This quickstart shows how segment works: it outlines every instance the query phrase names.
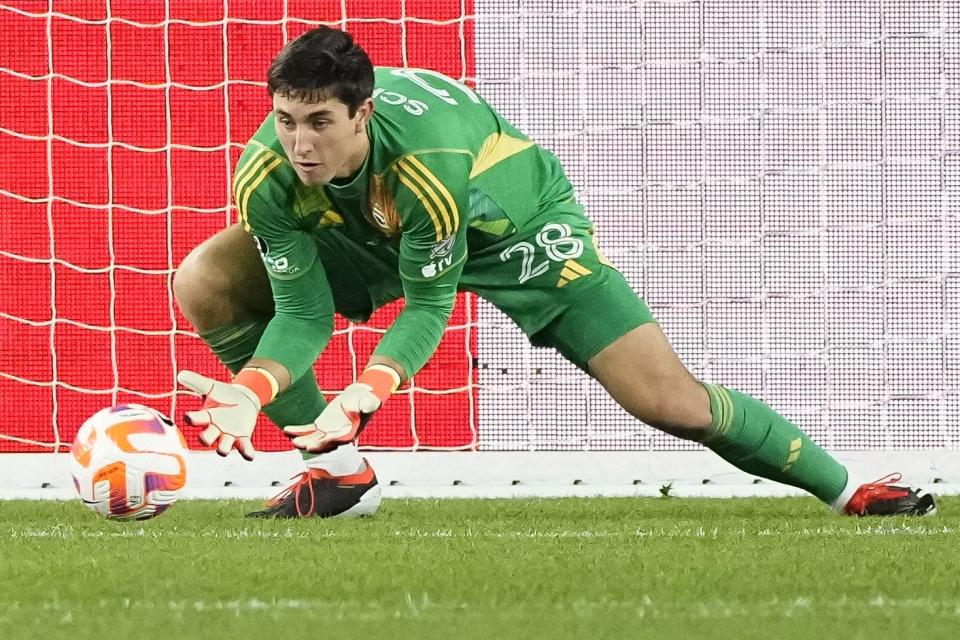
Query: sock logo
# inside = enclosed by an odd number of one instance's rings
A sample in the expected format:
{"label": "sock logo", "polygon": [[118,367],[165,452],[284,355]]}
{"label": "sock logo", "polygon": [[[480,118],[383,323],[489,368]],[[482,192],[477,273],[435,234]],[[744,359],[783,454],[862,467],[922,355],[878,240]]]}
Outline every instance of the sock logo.
{"label": "sock logo", "polygon": [[800,455],[802,444],[802,438],[797,438],[790,442],[790,448],[786,464],[783,468],[782,472],[788,472]]}

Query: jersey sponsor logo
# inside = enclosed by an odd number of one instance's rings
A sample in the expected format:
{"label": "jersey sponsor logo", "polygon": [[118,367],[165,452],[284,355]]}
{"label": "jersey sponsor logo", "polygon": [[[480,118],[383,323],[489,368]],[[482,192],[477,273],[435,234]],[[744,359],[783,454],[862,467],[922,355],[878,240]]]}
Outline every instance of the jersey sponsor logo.
{"label": "jersey sponsor logo", "polygon": [[430,258],[441,257],[447,256],[453,248],[456,238],[454,235],[450,235],[435,244],[431,249]]}
{"label": "jersey sponsor logo", "polygon": [[281,256],[282,257],[274,258],[268,257],[264,260],[267,265],[275,274],[282,275],[292,275],[297,273],[301,270],[299,266],[290,264],[288,258]]}
{"label": "jersey sponsor logo", "polygon": [[269,252],[269,246],[267,242],[262,238],[258,236],[254,235],[253,239],[256,245],[261,258],[265,260]]}
{"label": "jersey sponsor logo", "polygon": [[289,264],[289,259],[283,256],[277,257],[270,256],[270,249],[266,240],[258,236],[252,236],[262,259],[267,268],[279,275],[292,275],[300,271],[299,266]]}
{"label": "jersey sponsor logo", "polygon": [[423,277],[428,278],[432,278],[436,276],[452,264],[452,255],[448,255],[439,259],[424,265],[421,270]]}

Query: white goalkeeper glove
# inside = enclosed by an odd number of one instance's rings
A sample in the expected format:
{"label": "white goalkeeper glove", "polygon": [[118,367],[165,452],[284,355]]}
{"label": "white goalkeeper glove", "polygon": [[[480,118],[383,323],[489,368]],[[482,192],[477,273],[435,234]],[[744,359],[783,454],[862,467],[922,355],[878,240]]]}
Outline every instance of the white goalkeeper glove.
{"label": "white goalkeeper glove", "polygon": [[372,415],[389,398],[399,385],[401,381],[400,375],[392,368],[384,365],[371,365],[359,376],[358,381],[346,387],[322,412],[311,424],[288,426],[283,429],[284,433],[292,439],[292,444],[299,449],[314,453],[320,453],[334,449],[355,439],[366,425]]}
{"label": "white goalkeeper glove", "polygon": [[188,370],[179,371],[176,379],[184,386],[200,395],[203,400],[202,410],[187,412],[184,417],[188,424],[205,428],[198,437],[205,446],[215,446],[219,455],[226,456],[235,448],[247,461],[252,460],[255,454],[251,439],[261,407],[270,401],[276,393],[277,383],[271,374],[264,369],[248,368],[240,371],[233,383],[220,382]]}

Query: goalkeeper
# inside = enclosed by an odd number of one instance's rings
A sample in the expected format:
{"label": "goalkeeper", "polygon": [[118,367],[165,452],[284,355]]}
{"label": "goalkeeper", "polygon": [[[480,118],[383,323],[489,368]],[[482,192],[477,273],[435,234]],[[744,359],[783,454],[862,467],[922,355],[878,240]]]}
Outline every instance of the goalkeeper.
{"label": "goalkeeper", "polygon": [[[203,428],[200,439],[224,456],[234,449],[252,459],[251,433],[261,410],[304,452],[307,469],[294,484],[253,515],[269,517],[331,516],[374,513],[381,499],[374,473],[355,447],[357,433],[400,385],[424,366],[440,342],[458,291],[470,291],[491,302],[517,323],[535,345],[554,348],[601,383],[611,396],[637,419],[680,438],[699,442],[745,472],[804,489],[843,514],[929,513],[934,510],[933,497],[887,480],[863,484],[790,422],[758,400],[731,389],[698,381],[680,362],[642,299],[596,249],[592,226],[556,158],[513,127],[468,87],[432,71],[373,67],[366,53],[344,32],[320,26],[284,46],[267,71],[272,110],[243,151],[232,184],[240,222],[210,238],[186,256],[175,277],[174,290],[180,308],[219,359],[236,374],[231,382],[216,381],[186,370],[178,373],[180,383],[204,397],[203,408],[186,413],[186,421]],[[401,297],[406,302],[356,381],[327,405],[311,369],[332,335],[334,311],[354,321],[366,320],[374,310]]]}

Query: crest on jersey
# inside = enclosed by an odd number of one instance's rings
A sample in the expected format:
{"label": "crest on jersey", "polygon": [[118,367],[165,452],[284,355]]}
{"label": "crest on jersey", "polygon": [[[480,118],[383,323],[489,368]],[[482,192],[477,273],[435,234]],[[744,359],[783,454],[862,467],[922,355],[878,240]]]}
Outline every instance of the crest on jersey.
{"label": "crest on jersey", "polygon": [[441,257],[446,256],[452,250],[456,237],[452,234],[436,243],[431,249],[430,258]]}
{"label": "crest on jersey", "polygon": [[390,227],[383,212],[383,211],[376,202],[372,207],[372,216],[375,222],[382,228],[388,230],[390,229]]}
{"label": "crest on jersey", "polygon": [[385,183],[382,175],[373,175],[371,178],[367,212],[365,217],[369,223],[387,236],[394,236],[400,232],[402,225],[394,201],[394,196]]}

